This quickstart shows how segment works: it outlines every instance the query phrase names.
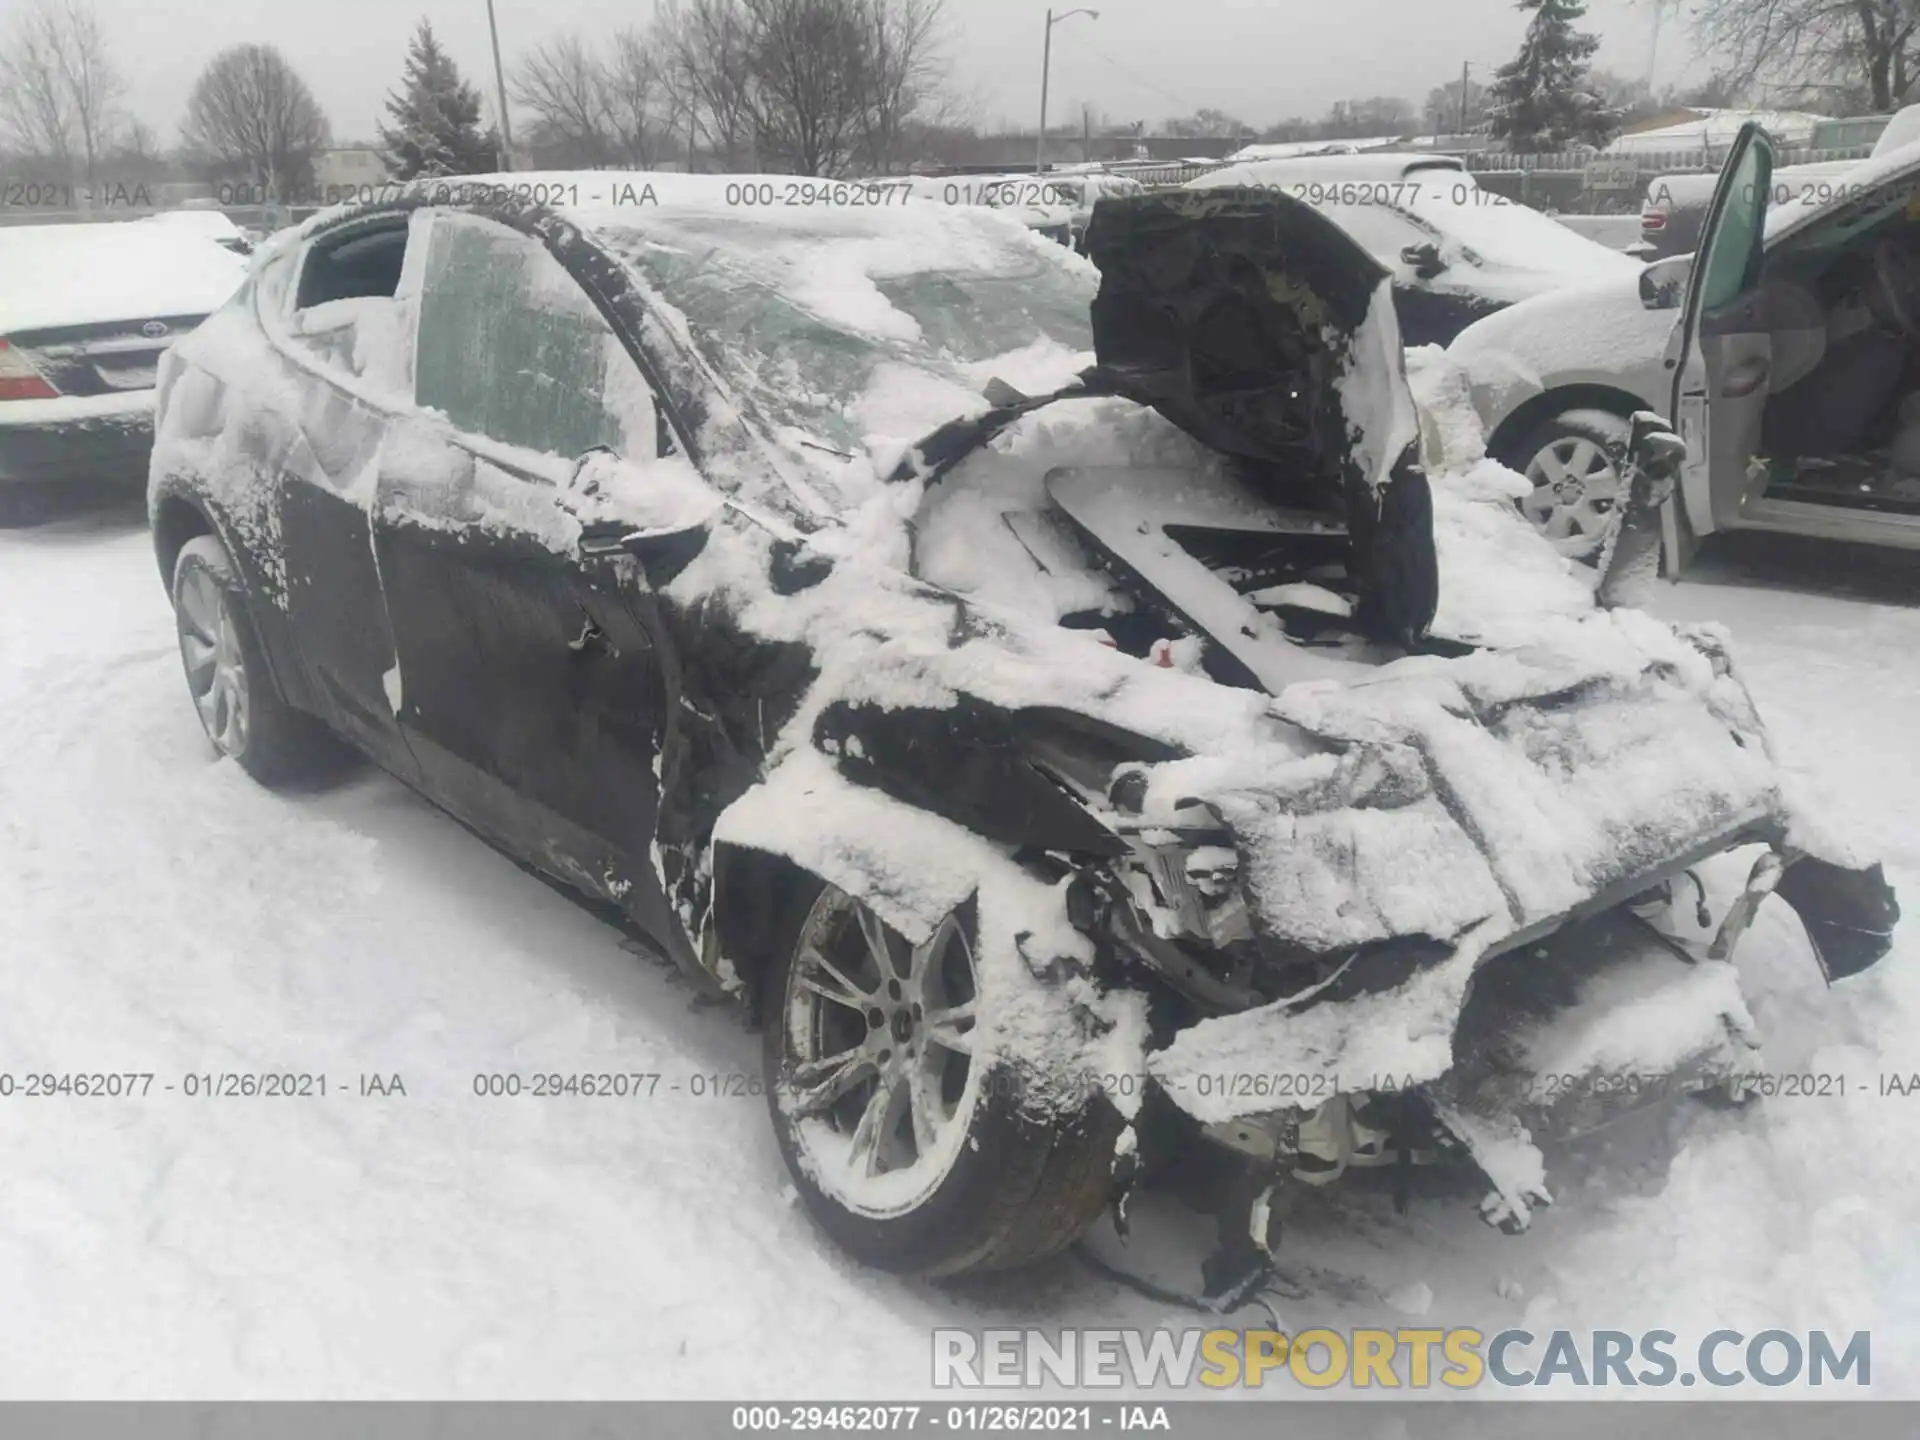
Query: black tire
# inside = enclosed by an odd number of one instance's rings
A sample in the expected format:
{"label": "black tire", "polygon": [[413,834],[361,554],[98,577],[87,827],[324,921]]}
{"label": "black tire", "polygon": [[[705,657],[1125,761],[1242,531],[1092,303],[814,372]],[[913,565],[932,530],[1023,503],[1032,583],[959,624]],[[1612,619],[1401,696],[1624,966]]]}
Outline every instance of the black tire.
{"label": "black tire", "polygon": [[[209,739],[219,753],[229,755],[256,780],[268,786],[283,785],[315,775],[337,764],[343,754],[339,743],[318,719],[291,707],[283,697],[265,657],[250,616],[246,594],[227,553],[215,536],[204,535],[189,540],[180,551],[174,567],[172,595],[188,684]],[[211,594],[217,597],[238,655],[243,696],[239,726],[217,726],[201,704],[189,632],[195,622],[188,612],[188,594],[203,579],[211,584]]]}
{"label": "black tire", "polygon": [[[814,1177],[814,1159],[790,1107],[796,1058],[789,1042],[787,1009],[795,961],[816,903],[844,893],[812,880],[803,887],[781,928],[782,941],[762,993],[764,1071],[773,1128],[791,1176],[814,1221],[836,1244],[860,1262],[894,1273],[929,1277],[1018,1268],[1062,1251],[1084,1234],[1111,1201],[1113,1153],[1123,1120],[1109,1101],[1097,1093],[1067,1112],[1032,1102],[1017,1071],[1003,1064],[980,1076],[963,1138],[939,1180],[909,1208],[883,1217],[853,1209]],[[956,915],[972,943],[971,903]]]}
{"label": "black tire", "polygon": [[[1582,441],[1612,456],[1623,453],[1631,437],[1631,421],[1611,411],[1589,407],[1579,407],[1563,411],[1535,425],[1510,444],[1503,444],[1497,459],[1526,478],[1537,457],[1550,448]],[[1607,531],[1588,528],[1577,532],[1592,538],[1591,552],[1576,557],[1587,563],[1596,564],[1604,550]],[[1623,501],[1625,476],[1616,461],[1613,467]],[[1549,539],[1554,538],[1536,516],[1528,515]],[[1616,525],[1622,507],[1617,500],[1610,511]],[[1522,512],[1528,511],[1527,502],[1521,501]]]}

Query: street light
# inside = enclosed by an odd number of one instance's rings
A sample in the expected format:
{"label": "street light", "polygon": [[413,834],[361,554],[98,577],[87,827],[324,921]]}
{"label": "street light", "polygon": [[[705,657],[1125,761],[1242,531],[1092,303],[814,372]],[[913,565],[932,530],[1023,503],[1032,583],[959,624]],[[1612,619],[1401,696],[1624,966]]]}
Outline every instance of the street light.
{"label": "street light", "polygon": [[1055,24],[1077,15],[1085,15],[1096,22],[1100,13],[1093,9],[1080,8],[1064,12],[1057,17],[1050,8],[1047,12],[1045,36],[1043,47],[1043,70],[1039,130],[1036,151],[1036,176],[1043,171],[1050,55],[1051,30]]}
{"label": "street light", "polygon": [[493,0],[487,0],[487,8],[500,116],[501,140],[500,170],[504,173],[512,171],[512,140]]}

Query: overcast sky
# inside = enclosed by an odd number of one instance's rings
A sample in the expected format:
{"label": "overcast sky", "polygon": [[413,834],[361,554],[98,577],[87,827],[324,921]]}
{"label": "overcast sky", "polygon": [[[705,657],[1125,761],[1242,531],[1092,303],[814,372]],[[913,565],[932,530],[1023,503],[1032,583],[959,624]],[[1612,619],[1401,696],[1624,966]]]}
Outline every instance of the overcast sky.
{"label": "overcast sky", "polygon": [[[1150,122],[1210,105],[1259,126],[1290,115],[1318,116],[1337,100],[1396,93],[1419,105],[1432,87],[1458,75],[1463,60],[1482,78],[1514,52],[1525,21],[1509,0],[1097,0],[1098,22],[1076,17],[1055,28],[1050,113],[1058,119],[1089,103],[1116,120]],[[186,97],[201,67],[221,46],[246,40],[278,45],[313,89],[341,141],[374,139],[384,95],[397,84],[408,34],[424,14],[471,81],[492,89],[485,0],[224,0],[94,0],[129,82],[129,105],[170,145],[175,142]],[[978,123],[991,128],[1004,119],[1029,127],[1037,117],[1044,5],[1027,0],[947,0],[948,42],[956,87],[973,102]],[[652,17],[651,0],[495,0],[505,63],[544,40],[575,30],[591,38]],[[1630,77],[1647,73],[1654,0],[1591,0],[1587,26],[1603,38],[1598,64]],[[1681,19],[1669,14],[1658,43],[1657,83],[1700,76]],[[16,0],[0,0],[3,15]]]}

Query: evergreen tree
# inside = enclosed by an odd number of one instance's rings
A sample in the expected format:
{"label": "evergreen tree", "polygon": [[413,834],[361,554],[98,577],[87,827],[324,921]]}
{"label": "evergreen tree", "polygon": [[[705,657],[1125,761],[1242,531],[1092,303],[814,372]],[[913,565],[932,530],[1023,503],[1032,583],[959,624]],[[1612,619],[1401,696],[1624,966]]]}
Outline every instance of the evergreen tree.
{"label": "evergreen tree", "polygon": [[411,43],[400,94],[390,95],[385,105],[395,124],[380,127],[389,171],[395,180],[492,172],[498,168],[496,139],[493,132],[480,130],[481,102],[477,90],[461,77],[455,65],[434,37],[429,21],[422,19]]}
{"label": "evergreen tree", "polygon": [[1515,153],[1554,152],[1578,142],[1604,146],[1617,124],[1617,115],[1592,82],[1589,63],[1600,42],[1597,37],[1573,28],[1585,14],[1584,0],[1517,0],[1519,10],[1533,14],[1516,59],[1498,69],[1487,93],[1491,134],[1506,140]]}

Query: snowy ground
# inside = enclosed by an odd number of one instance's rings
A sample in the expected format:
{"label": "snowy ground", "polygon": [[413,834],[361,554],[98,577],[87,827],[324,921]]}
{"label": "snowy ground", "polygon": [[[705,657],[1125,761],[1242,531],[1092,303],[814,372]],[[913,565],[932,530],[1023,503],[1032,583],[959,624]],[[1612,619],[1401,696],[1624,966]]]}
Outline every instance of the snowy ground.
{"label": "snowy ground", "polygon": [[[759,1099],[695,1095],[696,1078],[755,1074],[757,1043],[727,1010],[694,1009],[686,989],[611,930],[380,775],[360,772],[319,793],[276,797],[210,756],[184,691],[167,607],[138,515],[0,535],[0,1072],[153,1071],[146,1099],[0,1098],[0,1397],[347,1397],[908,1396],[928,1383],[930,1324],[1190,1324],[1066,1261],[1024,1278],[946,1291],[857,1271],[818,1238],[791,1200]],[[1920,1071],[1920,766],[1915,764],[1920,567],[1864,567],[1852,554],[1824,551],[1734,556],[1660,601],[1670,616],[1726,621],[1789,764],[1878,847],[1916,918],[1882,968],[1829,994],[1805,961],[1792,921],[1767,911],[1743,954],[1776,1067],[1845,1071],[1856,1094],[1721,1113],[1696,1104],[1553,1162],[1559,1203],[1520,1239],[1485,1230],[1465,1205],[1419,1204],[1404,1218],[1370,1195],[1307,1211],[1291,1229],[1285,1325],[1404,1323],[1409,1290],[1432,1289],[1424,1324],[1672,1330],[1694,1340],[1713,1328],[1874,1330],[1874,1393],[1920,1395],[1920,1163],[1912,1143],[1920,1100],[1874,1094],[1880,1073]],[[661,1093],[639,1100],[476,1099],[472,1076],[502,1070],[657,1072]],[[160,1089],[193,1073],[270,1070],[326,1073],[327,1099],[196,1099]],[[363,1073],[402,1077],[404,1098],[348,1095]],[[1776,588],[1756,576],[1803,583],[1841,574],[1849,594]]]}

